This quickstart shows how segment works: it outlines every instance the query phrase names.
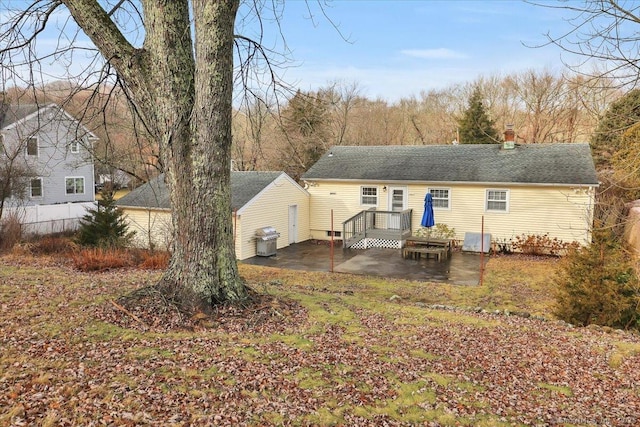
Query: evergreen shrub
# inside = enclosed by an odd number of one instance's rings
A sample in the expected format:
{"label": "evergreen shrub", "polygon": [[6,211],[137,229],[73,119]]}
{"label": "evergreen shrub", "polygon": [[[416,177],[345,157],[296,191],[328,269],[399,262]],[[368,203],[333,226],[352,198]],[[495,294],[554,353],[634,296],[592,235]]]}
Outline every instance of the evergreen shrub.
{"label": "evergreen shrub", "polygon": [[122,211],[115,205],[115,201],[113,197],[113,191],[105,188],[101,193],[101,200],[99,200],[96,208],[87,210],[87,214],[81,219],[77,239],[78,243],[84,246],[101,247],[105,248],[114,247],[125,247],[129,245],[135,233],[129,230]]}
{"label": "evergreen shrub", "polygon": [[627,329],[640,329],[640,286],[631,258],[609,229],[594,231],[593,241],[589,246],[571,249],[566,257],[561,260],[558,274],[555,280],[557,287],[555,314],[561,319],[573,324],[585,326],[591,324]]}

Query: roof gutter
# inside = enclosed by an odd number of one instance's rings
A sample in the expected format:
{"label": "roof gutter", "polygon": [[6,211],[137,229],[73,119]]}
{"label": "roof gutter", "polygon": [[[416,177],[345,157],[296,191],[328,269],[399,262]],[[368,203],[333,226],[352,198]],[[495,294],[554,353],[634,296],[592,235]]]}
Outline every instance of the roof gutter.
{"label": "roof gutter", "polygon": [[441,185],[462,185],[485,186],[532,186],[555,187],[599,187],[599,183],[544,183],[500,182],[454,181],[417,181],[395,180],[365,179],[359,179],[307,178],[303,181],[313,188],[315,182],[337,183],[341,182],[356,183],[366,183],[410,185],[430,185],[434,184]]}

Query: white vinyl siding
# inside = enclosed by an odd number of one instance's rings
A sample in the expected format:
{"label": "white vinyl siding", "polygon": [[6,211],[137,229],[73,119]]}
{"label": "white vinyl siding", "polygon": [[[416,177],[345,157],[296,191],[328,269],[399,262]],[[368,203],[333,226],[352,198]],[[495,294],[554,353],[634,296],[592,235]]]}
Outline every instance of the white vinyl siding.
{"label": "white vinyl siding", "polygon": [[[581,243],[587,243],[591,237],[589,231],[592,223],[594,188],[586,188],[576,191],[569,187],[516,186],[506,189],[491,189],[499,191],[508,191],[507,200],[507,211],[486,211],[487,187],[476,185],[462,184],[449,186],[450,209],[440,209],[435,212],[435,222],[445,224],[456,233],[456,239],[463,240],[466,232],[480,232],[484,216],[484,231],[494,239],[508,240],[522,234],[547,234],[567,242],[577,241]],[[342,222],[368,208],[360,205],[361,187],[368,185],[364,182],[324,181],[317,185],[309,187],[311,212],[310,219],[311,239],[328,240],[327,230],[331,230],[333,217],[333,230],[342,231]],[[418,184],[407,184],[407,208],[413,210],[412,223],[415,229],[420,222],[424,209],[424,197],[430,186]],[[379,209],[387,210],[387,197],[379,198]],[[553,218],[553,222],[543,221],[531,221],[532,215],[544,218]],[[544,205],[539,203],[539,199],[545,199]]]}
{"label": "white vinyl siding", "polygon": [[267,226],[273,226],[280,235],[277,241],[277,250],[288,246],[292,239],[289,234],[289,206],[297,205],[297,235],[293,239],[298,243],[309,239],[309,194],[289,178],[283,174],[254,198],[237,211],[237,215],[234,219],[236,255],[238,259],[242,260],[256,256],[256,241],[255,234],[258,229]]}
{"label": "white vinyl siding", "polygon": [[[333,230],[338,231],[342,231],[342,223],[349,218],[359,212],[371,208],[361,204],[362,190],[363,183],[329,182],[323,182],[318,185],[313,185],[309,187],[307,191],[311,194],[310,201],[310,213],[309,221],[311,234],[311,238],[321,240],[328,240],[327,231]],[[386,198],[379,199],[380,205],[375,208],[386,209]]]}
{"label": "white vinyl siding", "polygon": [[173,229],[170,210],[155,210],[139,208],[128,208],[126,207],[122,209],[125,215],[125,219],[130,231],[135,231],[134,237],[132,242],[134,246],[146,248],[154,248],[166,250],[170,249],[173,235],[172,234]]}
{"label": "white vinyl siding", "polygon": [[492,189],[488,189],[486,192],[486,203],[485,208],[487,212],[509,212],[509,190]]}
{"label": "white vinyl siding", "polygon": [[432,196],[432,200],[434,209],[450,209],[451,205],[450,198],[451,194],[450,189],[446,188],[430,188],[429,191]]}
{"label": "white vinyl siding", "polygon": [[[45,205],[54,205],[62,203],[83,203],[93,202],[95,198],[92,189],[94,185],[94,171],[92,159],[87,148],[93,136],[82,136],[78,135],[83,129],[79,123],[66,115],[56,106],[42,107],[39,113],[34,113],[23,120],[9,127],[2,130],[5,148],[10,152],[18,152],[23,155],[32,177],[42,178],[41,196],[35,197],[30,197],[29,178],[24,183],[24,206]],[[67,194],[66,177],[84,177],[83,192]],[[78,153],[71,153],[71,143],[76,140],[80,141]],[[14,199],[18,196],[14,193]]]}
{"label": "white vinyl siding", "polygon": [[[273,226],[280,235],[277,241],[277,249],[288,246],[291,239],[289,235],[289,210],[292,205],[297,205],[297,235],[293,240],[300,242],[310,239],[309,224],[309,194],[291,179],[282,174],[253,199],[233,213],[233,223],[235,242],[235,252],[238,260],[242,260],[256,256],[256,241],[255,234],[258,229],[267,226]],[[171,248],[172,228],[171,214],[169,210],[122,207],[131,230],[136,231],[134,238],[134,245],[142,247],[148,247]]]}
{"label": "white vinyl siding", "polygon": [[84,194],[85,190],[85,182],[84,177],[65,177],[65,185],[66,191],[65,189],[67,195],[76,194]]}
{"label": "white vinyl siding", "polygon": [[374,186],[361,186],[361,205],[366,206],[378,206],[378,188]]}
{"label": "white vinyl siding", "polygon": [[42,178],[35,178],[30,180],[30,190],[29,188],[31,198],[41,198],[43,195],[43,188],[42,182],[43,184]]}

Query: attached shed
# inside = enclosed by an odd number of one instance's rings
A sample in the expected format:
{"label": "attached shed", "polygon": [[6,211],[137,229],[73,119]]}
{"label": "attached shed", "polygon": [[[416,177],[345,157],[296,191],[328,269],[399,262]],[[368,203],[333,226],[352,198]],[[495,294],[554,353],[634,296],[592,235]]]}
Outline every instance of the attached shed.
{"label": "attached shed", "polygon": [[[240,260],[256,256],[256,233],[258,229],[269,226],[274,227],[280,235],[277,241],[277,249],[310,239],[309,224],[309,194],[284,172],[267,172],[243,171],[231,173],[231,187],[236,256]],[[164,180],[164,174],[136,189],[119,200],[117,204],[125,213],[131,229],[136,231],[135,243],[142,247],[152,247],[171,248],[172,226],[169,196]]]}

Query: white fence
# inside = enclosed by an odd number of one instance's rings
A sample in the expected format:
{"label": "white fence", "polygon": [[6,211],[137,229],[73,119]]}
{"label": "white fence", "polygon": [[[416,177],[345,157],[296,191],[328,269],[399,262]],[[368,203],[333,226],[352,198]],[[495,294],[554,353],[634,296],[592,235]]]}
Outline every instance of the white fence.
{"label": "white fence", "polygon": [[19,207],[5,207],[3,217],[7,217],[16,215],[22,225],[22,232],[25,234],[49,234],[76,230],[78,228],[80,219],[87,213],[87,209],[96,208],[96,202],[86,202],[82,203],[72,203],[49,205],[43,205]]}

